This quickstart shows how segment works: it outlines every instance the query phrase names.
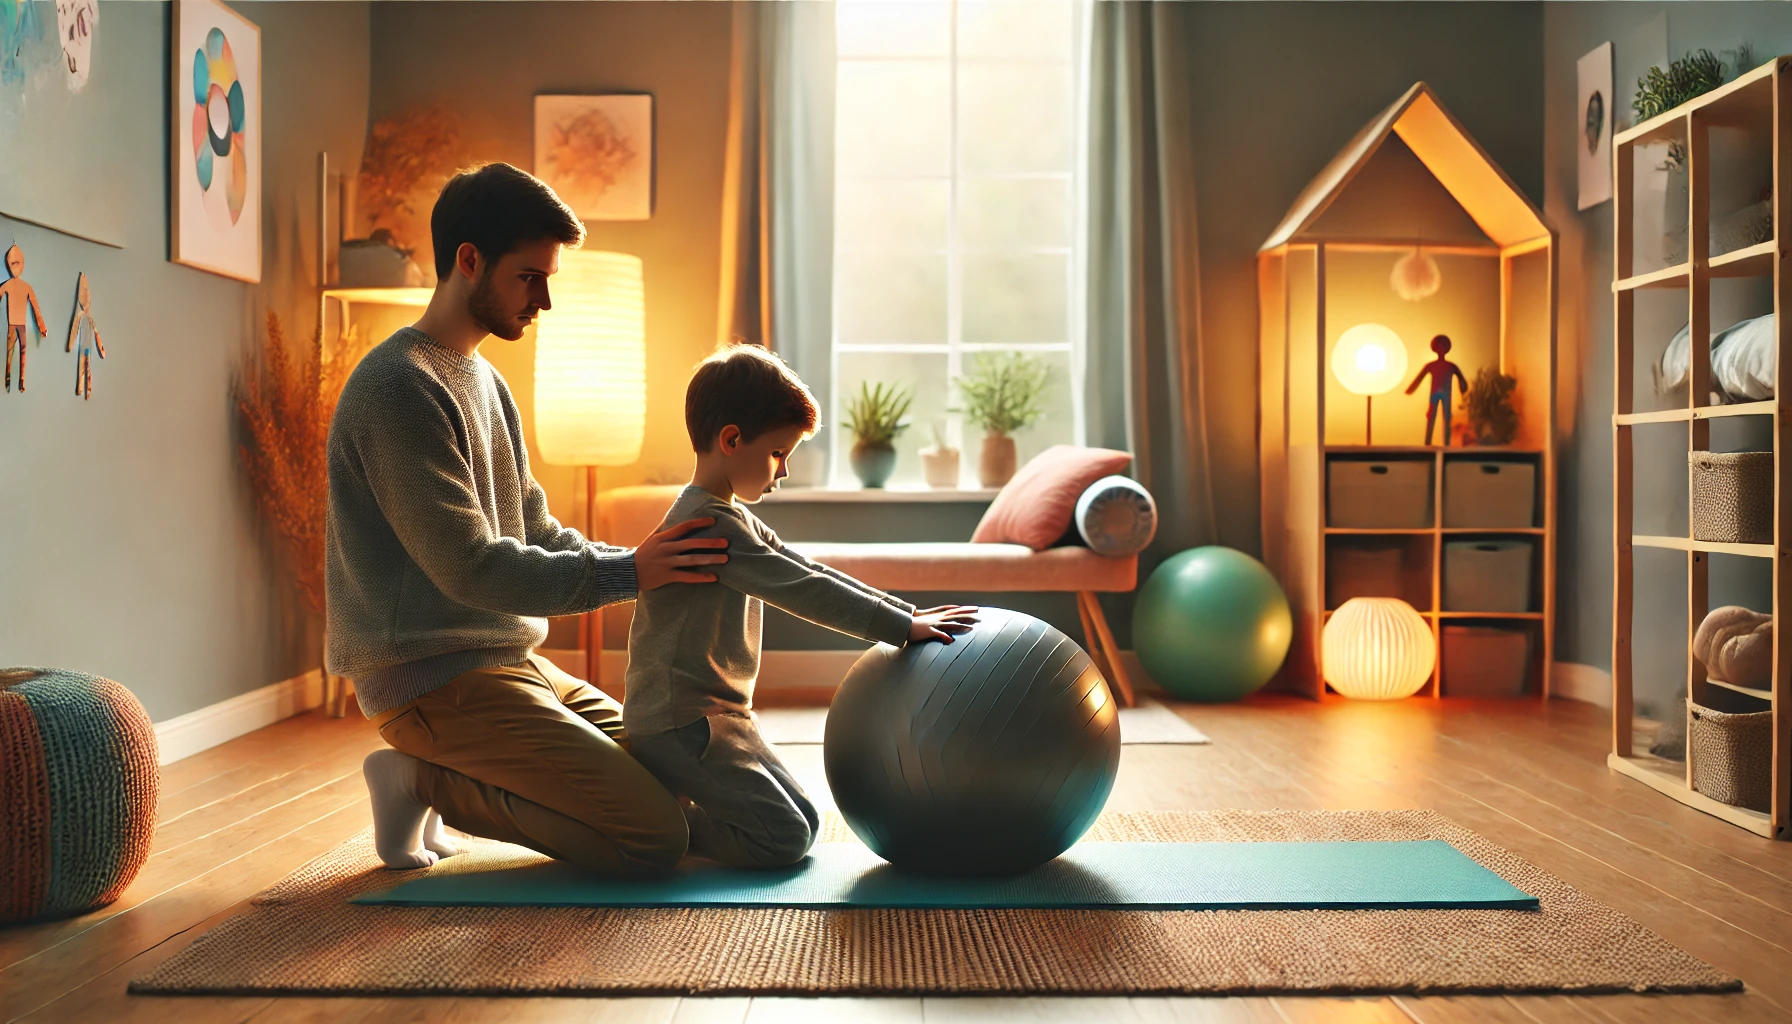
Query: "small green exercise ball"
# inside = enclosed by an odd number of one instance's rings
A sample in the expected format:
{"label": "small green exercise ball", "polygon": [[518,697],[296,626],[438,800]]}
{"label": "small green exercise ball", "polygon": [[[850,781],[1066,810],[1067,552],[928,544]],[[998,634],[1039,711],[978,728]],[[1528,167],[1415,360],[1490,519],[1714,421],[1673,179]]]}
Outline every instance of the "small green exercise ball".
{"label": "small green exercise ball", "polygon": [[1206,546],[1181,552],[1159,564],[1138,593],[1133,614],[1134,647],[1145,670],[1163,687],[1179,698],[1210,703],[1234,701],[1263,687],[1283,663],[1292,639],[1293,620],[1286,596],[1264,565],[1240,551],[1220,546]]}

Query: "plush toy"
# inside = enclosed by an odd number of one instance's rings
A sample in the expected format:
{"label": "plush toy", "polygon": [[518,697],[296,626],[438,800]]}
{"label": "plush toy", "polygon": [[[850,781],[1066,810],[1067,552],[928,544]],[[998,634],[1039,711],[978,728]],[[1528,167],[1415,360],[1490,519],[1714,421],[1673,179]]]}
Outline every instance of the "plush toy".
{"label": "plush toy", "polygon": [[1710,611],[1695,633],[1692,652],[1706,667],[1710,677],[1741,686],[1766,688],[1771,684],[1773,617],[1738,606],[1726,606]]}

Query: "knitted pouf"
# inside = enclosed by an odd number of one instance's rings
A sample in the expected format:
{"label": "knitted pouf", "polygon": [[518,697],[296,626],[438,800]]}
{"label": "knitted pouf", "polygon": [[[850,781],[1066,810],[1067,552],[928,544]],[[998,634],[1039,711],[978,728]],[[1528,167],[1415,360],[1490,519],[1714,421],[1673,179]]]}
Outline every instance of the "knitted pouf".
{"label": "knitted pouf", "polygon": [[125,687],[106,679],[63,669],[0,669],[0,924],[82,913],[114,901],[135,876],[148,856],[155,825],[159,785],[157,739],[144,708]]}

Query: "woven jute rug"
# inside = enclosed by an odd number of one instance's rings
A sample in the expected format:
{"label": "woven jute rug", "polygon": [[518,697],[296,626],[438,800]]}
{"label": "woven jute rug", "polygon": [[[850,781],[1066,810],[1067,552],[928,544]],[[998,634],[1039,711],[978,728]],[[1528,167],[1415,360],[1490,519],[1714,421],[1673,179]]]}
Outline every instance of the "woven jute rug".
{"label": "woven jute rug", "polygon": [[[362,833],[255,898],[249,907],[130,985],[133,992],[175,994],[464,994],[469,995],[1074,993],[1147,994],[1543,992],[1702,992],[1740,989],[1741,982],[1690,956],[1621,914],[1433,812],[1228,812],[1106,814],[1085,841],[1257,841],[1444,840],[1540,900],[1540,910],[1223,910],[1219,911],[782,909],[742,908],[637,909],[361,906],[347,900],[406,878],[379,868],[368,833]],[[822,841],[854,841],[836,816],[829,815]]]}

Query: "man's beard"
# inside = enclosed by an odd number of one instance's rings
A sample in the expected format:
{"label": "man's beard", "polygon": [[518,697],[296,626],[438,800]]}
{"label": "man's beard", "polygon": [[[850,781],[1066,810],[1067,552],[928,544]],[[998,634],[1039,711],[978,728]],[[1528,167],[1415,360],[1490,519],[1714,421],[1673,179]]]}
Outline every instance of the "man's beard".
{"label": "man's beard", "polygon": [[523,335],[526,325],[519,316],[506,309],[491,282],[493,268],[487,267],[480,277],[468,301],[468,313],[478,326],[490,333],[505,340],[519,340]]}

